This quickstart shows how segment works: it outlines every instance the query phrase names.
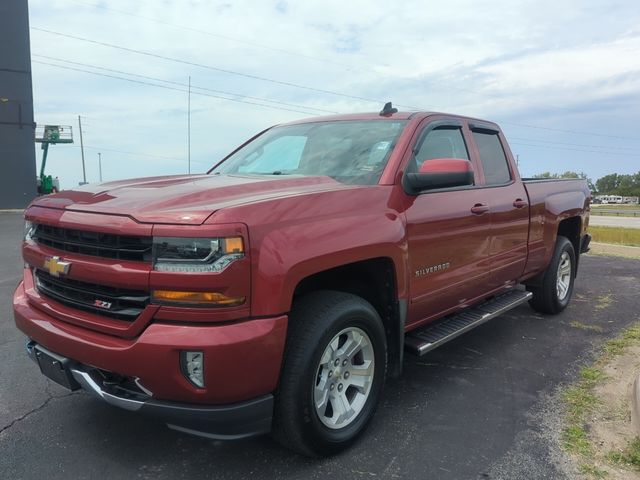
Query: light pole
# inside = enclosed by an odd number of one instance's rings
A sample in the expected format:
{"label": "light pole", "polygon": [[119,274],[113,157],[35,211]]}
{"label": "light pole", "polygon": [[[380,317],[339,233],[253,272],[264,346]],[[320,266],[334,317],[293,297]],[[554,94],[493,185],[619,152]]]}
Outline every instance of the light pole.
{"label": "light pole", "polygon": [[101,153],[99,152],[98,151],[99,169],[99,179],[102,184],[102,176],[101,159]]}
{"label": "light pole", "polygon": [[81,154],[82,161],[83,177],[83,185],[87,183],[86,178],[85,160],[84,155],[83,137],[82,132],[82,128],[81,117],[82,116],[78,115],[78,120],[79,126]]}
{"label": "light pole", "polygon": [[188,81],[188,174],[192,173],[191,172],[191,163],[190,156],[191,150],[190,146],[191,136],[191,76],[189,76]]}

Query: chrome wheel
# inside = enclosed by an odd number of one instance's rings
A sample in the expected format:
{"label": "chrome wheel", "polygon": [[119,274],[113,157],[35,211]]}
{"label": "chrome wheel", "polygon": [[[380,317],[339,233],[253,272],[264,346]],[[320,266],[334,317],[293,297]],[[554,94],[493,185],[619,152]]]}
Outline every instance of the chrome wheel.
{"label": "chrome wheel", "polygon": [[372,342],[366,332],[356,327],[350,327],[344,329],[334,336],[324,350],[317,369],[313,396],[316,413],[320,421],[327,427],[333,429],[339,429],[348,425],[355,420],[366,404],[373,383],[375,364]]}
{"label": "chrome wheel", "polygon": [[558,301],[563,301],[568,295],[571,283],[571,277],[572,271],[571,258],[568,252],[564,251],[562,254],[558,265],[556,287]]}

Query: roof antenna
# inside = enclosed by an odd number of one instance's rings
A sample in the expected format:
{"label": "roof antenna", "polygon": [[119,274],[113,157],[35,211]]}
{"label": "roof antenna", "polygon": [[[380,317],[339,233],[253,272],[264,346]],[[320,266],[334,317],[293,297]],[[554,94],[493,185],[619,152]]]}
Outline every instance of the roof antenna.
{"label": "roof antenna", "polygon": [[392,102],[387,102],[379,113],[380,116],[384,116],[387,117],[392,115],[393,114],[398,112],[397,108],[392,107]]}

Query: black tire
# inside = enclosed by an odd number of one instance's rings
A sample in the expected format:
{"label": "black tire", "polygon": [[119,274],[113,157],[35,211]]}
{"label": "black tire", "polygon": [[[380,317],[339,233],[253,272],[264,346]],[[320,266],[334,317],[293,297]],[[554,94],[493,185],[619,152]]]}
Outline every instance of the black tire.
{"label": "black tire", "polygon": [[[347,448],[365,429],[375,411],[385,379],[387,359],[385,330],[377,312],[366,300],[351,294],[332,291],[318,291],[309,294],[296,301],[290,314],[287,341],[279,386],[276,392],[272,433],[275,439],[284,446],[303,455],[316,457],[335,454]],[[358,414],[354,416],[350,423],[342,428],[329,428],[321,420],[314,403],[314,389],[319,379],[318,368],[324,351],[335,336],[349,328],[359,329],[367,334],[373,351],[373,377],[368,395]]]}
{"label": "black tire", "polygon": [[[527,289],[532,292],[533,296],[529,303],[532,308],[539,312],[547,314],[557,314],[564,310],[570,302],[574,286],[576,271],[576,257],[573,245],[566,237],[558,236],[553,254],[550,263],[541,278],[541,282],[539,286],[531,286]],[[558,270],[562,259],[566,252],[570,261],[570,273],[568,290],[562,299],[559,297],[557,287]]]}

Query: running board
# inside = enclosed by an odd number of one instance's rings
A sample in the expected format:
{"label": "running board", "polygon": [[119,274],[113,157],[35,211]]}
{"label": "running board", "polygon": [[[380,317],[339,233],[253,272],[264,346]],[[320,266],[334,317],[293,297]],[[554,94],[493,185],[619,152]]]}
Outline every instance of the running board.
{"label": "running board", "polygon": [[428,325],[409,332],[405,337],[405,349],[419,356],[423,355],[429,351],[434,349],[468,331],[528,301],[532,296],[531,292],[515,289],[499,295],[483,303]]}

